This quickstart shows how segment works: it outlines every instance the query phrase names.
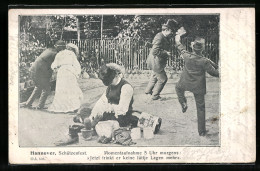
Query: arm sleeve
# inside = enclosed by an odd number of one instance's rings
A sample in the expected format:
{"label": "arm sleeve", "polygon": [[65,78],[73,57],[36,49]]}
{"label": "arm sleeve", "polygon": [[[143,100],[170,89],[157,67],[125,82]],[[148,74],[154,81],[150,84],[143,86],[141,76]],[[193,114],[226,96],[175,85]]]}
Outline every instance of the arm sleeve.
{"label": "arm sleeve", "polygon": [[161,58],[169,56],[167,55],[167,51],[164,50],[162,46],[162,39],[163,39],[160,35],[156,35],[153,41],[153,45],[152,49],[153,47],[153,53],[151,53],[155,56],[157,56]]}
{"label": "arm sleeve", "polygon": [[206,72],[212,76],[217,77],[219,77],[219,73],[218,69],[215,69],[212,65],[209,60],[206,60],[205,64],[205,68],[204,68]]}
{"label": "arm sleeve", "polygon": [[108,101],[106,97],[106,93],[103,93],[103,94],[100,98],[96,103],[94,106],[94,107],[91,112],[91,116],[90,114],[89,118],[92,119],[98,116],[103,116],[103,113],[106,112],[111,112],[112,110],[112,105],[108,103]]}
{"label": "arm sleeve", "polygon": [[183,57],[184,58],[190,56],[190,53],[189,55],[188,50],[187,52],[185,48],[180,42],[176,42],[176,45],[175,45],[178,51],[180,52],[182,58]]}
{"label": "arm sleeve", "polygon": [[76,55],[73,63],[73,64],[75,71],[75,75],[77,75],[77,77],[80,75],[81,71],[81,66],[78,60],[77,61],[77,57]]}
{"label": "arm sleeve", "polygon": [[180,42],[176,42],[176,45],[175,45],[177,49],[181,52],[185,52],[185,48]]}
{"label": "arm sleeve", "polygon": [[207,58],[211,65],[216,69],[218,69],[218,65],[214,62]]}
{"label": "arm sleeve", "polygon": [[53,70],[58,67],[58,63],[59,53],[58,53],[55,58],[52,64],[51,65],[51,69]]}
{"label": "arm sleeve", "polygon": [[124,115],[128,112],[130,103],[133,96],[133,89],[131,85],[127,84],[126,84],[122,87],[121,91],[120,100],[118,105],[112,105],[113,107],[113,109],[116,115]]}

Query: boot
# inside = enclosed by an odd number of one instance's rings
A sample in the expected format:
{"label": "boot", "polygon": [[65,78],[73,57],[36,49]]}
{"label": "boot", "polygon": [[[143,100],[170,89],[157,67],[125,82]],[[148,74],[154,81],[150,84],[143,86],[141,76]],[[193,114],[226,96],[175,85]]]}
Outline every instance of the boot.
{"label": "boot", "polygon": [[187,109],[188,108],[187,103],[181,103],[182,108],[182,112],[185,113]]}
{"label": "boot", "polygon": [[158,95],[154,95],[152,98],[152,100],[160,100],[162,98]]}
{"label": "boot", "polygon": [[55,143],[56,146],[64,146],[72,144],[77,143],[79,142],[79,138],[78,134],[80,131],[78,127],[76,127],[70,126],[69,128],[69,132],[68,137],[65,138],[67,139],[61,140]]}
{"label": "boot", "polygon": [[20,106],[20,108],[32,108],[32,105],[28,105],[27,102],[23,102],[19,104]]}
{"label": "boot", "polygon": [[162,119],[160,117],[158,120],[158,123],[155,128],[154,133],[155,134],[157,134],[159,131],[162,123]]}
{"label": "boot", "polygon": [[153,92],[152,91],[150,92],[145,92],[145,95],[152,95]]}

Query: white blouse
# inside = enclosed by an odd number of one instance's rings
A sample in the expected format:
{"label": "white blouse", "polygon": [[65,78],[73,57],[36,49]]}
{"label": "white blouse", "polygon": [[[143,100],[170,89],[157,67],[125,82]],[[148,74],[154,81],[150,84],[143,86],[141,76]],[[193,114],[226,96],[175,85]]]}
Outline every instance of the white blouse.
{"label": "white blouse", "polygon": [[54,61],[51,66],[52,69],[59,69],[59,68],[64,66],[69,68],[73,74],[74,74],[78,77],[81,72],[81,68],[80,64],[77,59],[77,57],[74,52],[73,52],[69,50],[65,49],[65,50],[60,51],[56,56]]}
{"label": "white blouse", "polygon": [[[103,116],[103,113],[106,112],[114,112],[116,117],[119,115],[124,115],[128,112],[130,103],[133,96],[133,89],[131,85],[127,84],[125,84],[124,86],[123,84],[121,91],[120,100],[118,105],[108,103],[108,100],[106,96],[106,92],[105,91],[99,100],[98,100],[93,109],[89,118],[92,119],[97,116]],[[118,83],[122,80],[120,78]]]}

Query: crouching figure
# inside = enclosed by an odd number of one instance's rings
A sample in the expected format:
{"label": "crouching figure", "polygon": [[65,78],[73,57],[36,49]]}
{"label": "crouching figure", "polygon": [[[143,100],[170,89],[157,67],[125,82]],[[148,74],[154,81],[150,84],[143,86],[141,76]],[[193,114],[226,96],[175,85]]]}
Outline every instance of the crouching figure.
{"label": "crouching figure", "polygon": [[133,115],[132,105],[134,100],[133,97],[133,88],[130,83],[129,83],[123,78],[124,68],[114,63],[110,63],[105,65],[100,68],[99,75],[99,79],[101,79],[103,83],[107,87],[104,93],[96,103],[93,109],[85,108],[85,110],[80,110],[78,115],[73,118],[74,122],[79,124],[77,124],[69,127],[69,138],[64,141],[60,141],[55,145],[66,145],[78,142],[79,139],[78,134],[82,128],[91,129],[95,129],[95,127],[99,121],[115,120],[118,121],[120,127],[128,127],[130,128],[137,127],[139,117]]}
{"label": "crouching figure", "polygon": [[132,111],[133,97],[133,88],[130,83],[129,83],[123,78],[123,73],[124,69],[120,66],[114,63],[110,63],[101,67],[99,74],[99,77],[107,88],[101,97],[97,102],[94,107],[89,118],[91,122],[93,128],[99,121],[114,120],[118,120],[120,127],[137,127],[138,117],[132,115],[133,109]]}

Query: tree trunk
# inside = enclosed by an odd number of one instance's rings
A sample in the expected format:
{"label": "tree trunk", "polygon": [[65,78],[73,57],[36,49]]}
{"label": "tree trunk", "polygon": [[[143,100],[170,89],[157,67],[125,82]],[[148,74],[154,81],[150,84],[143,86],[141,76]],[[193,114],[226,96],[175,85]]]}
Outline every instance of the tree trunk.
{"label": "tree trunk", "polygon": [[81,30],[80,25],[80,19],[78,15],[76,18],[77,32],[77,40],[79,43],[80,40],[81,35],[80,37]]}

